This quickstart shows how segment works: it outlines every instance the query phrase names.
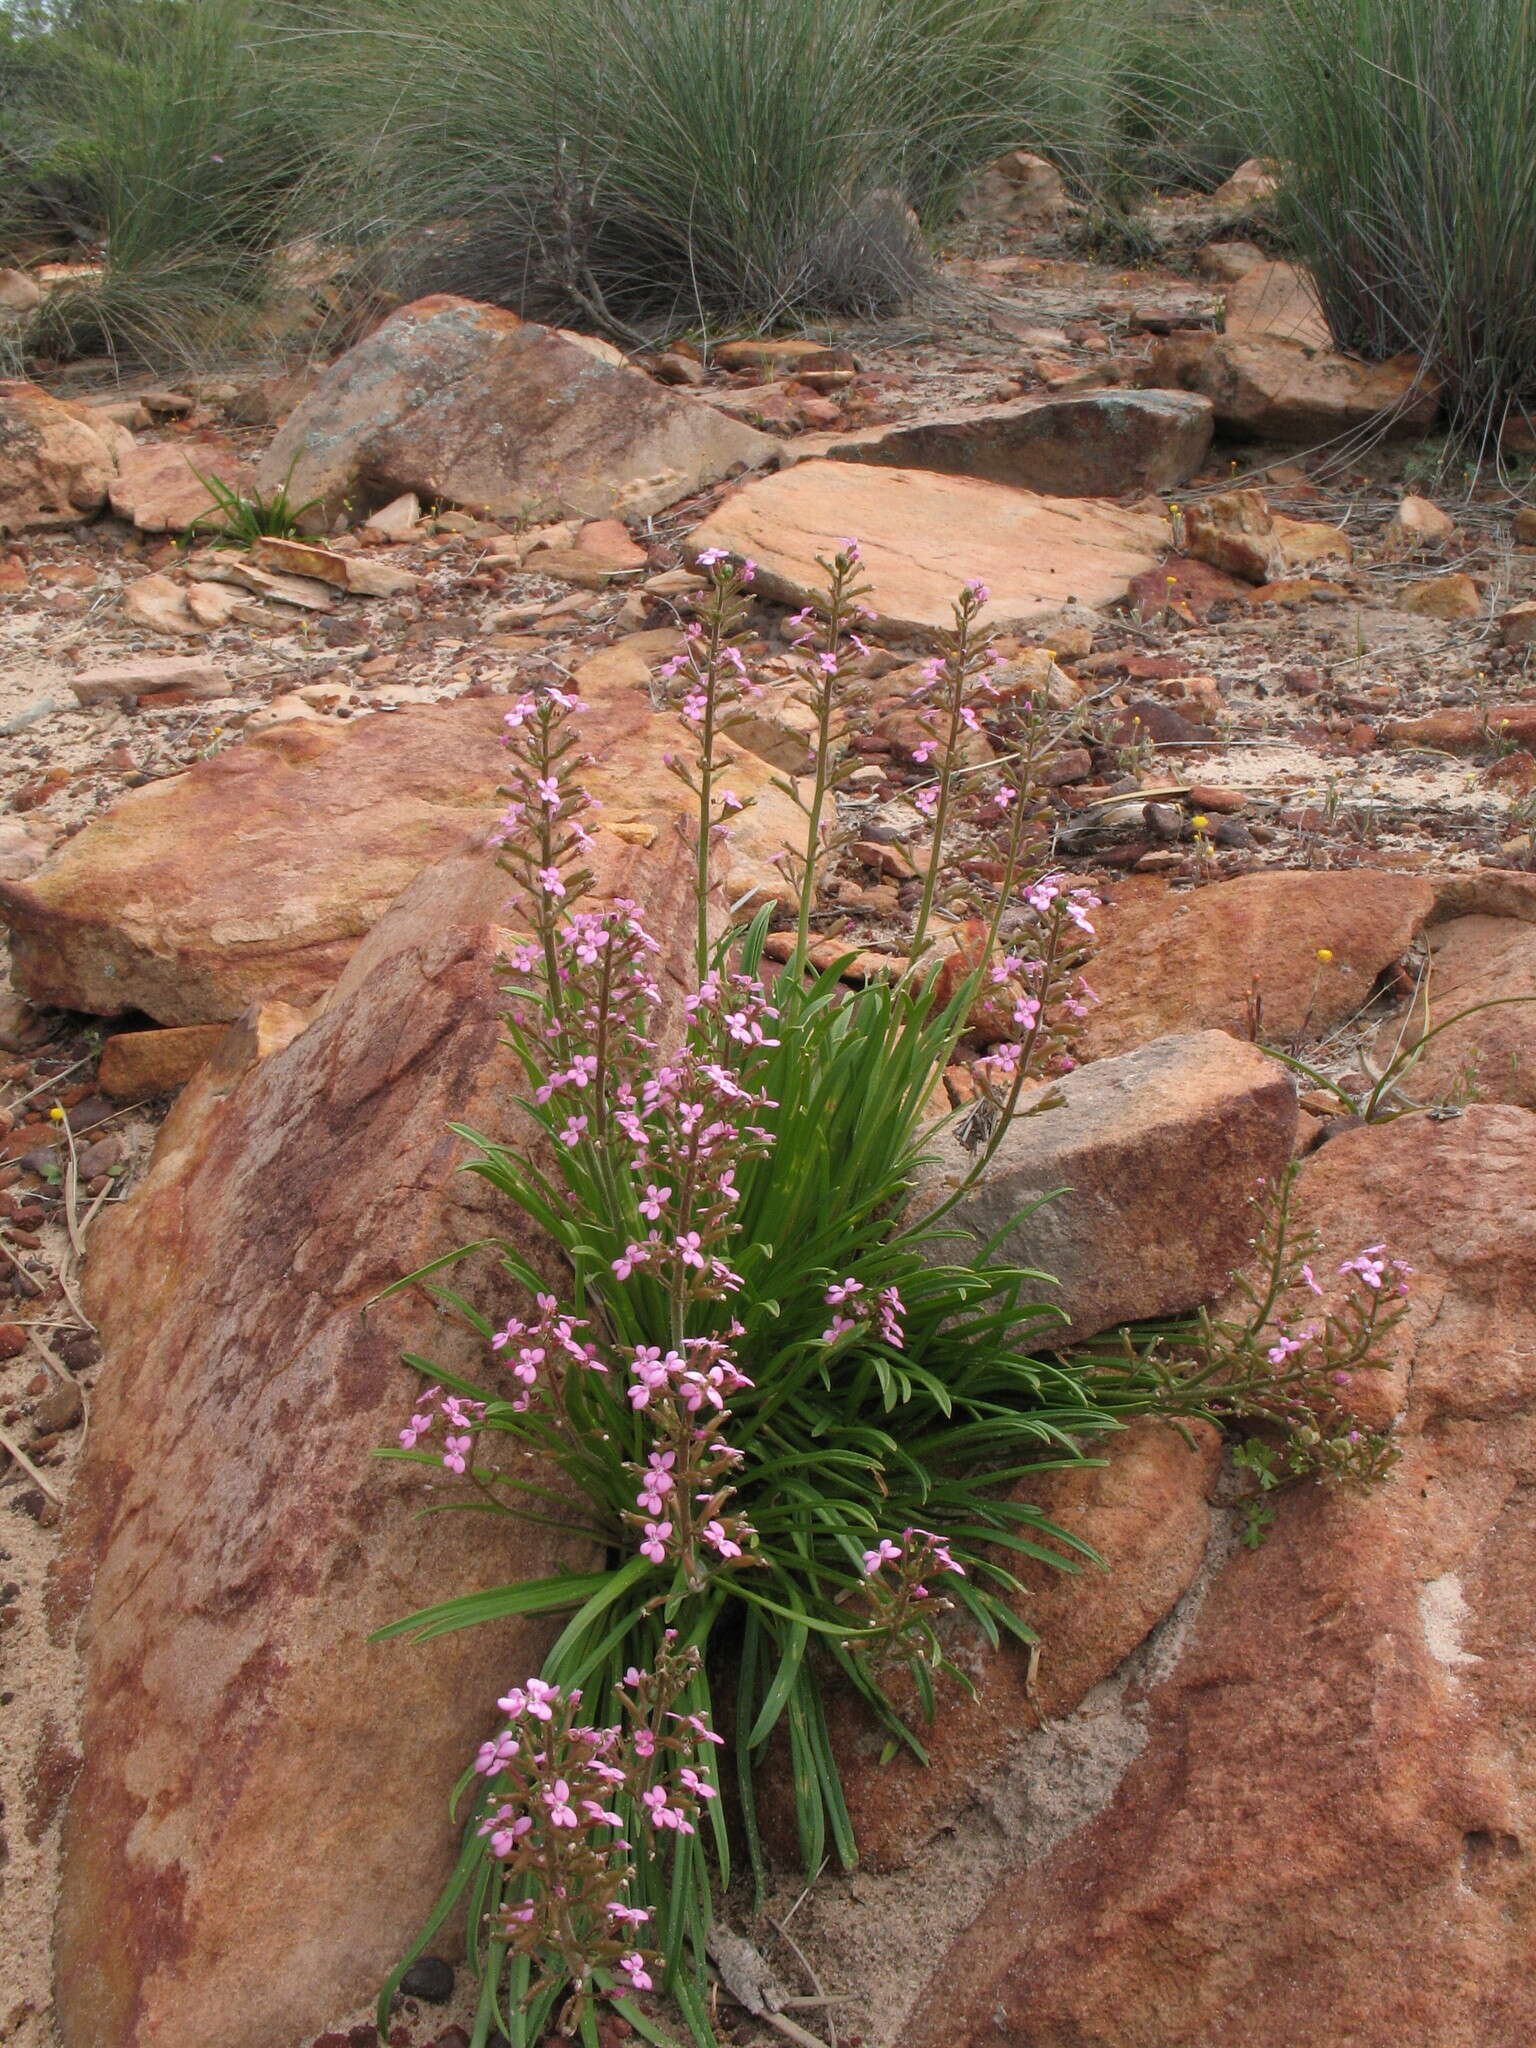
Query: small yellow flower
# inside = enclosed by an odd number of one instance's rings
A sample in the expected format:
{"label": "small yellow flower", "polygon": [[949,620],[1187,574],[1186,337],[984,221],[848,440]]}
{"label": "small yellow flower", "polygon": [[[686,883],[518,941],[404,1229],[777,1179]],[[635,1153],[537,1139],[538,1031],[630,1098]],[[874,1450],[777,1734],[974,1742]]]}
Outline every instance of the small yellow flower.
{"label": "small yellow flower", "polygon": [[1207,816],[1203,814],[1195,814],[1191,821],[1194,828],[1197,832],[1202,832],[1207,829],[1209,821]]}
{"label": "small yellow flower", "polygon": [[1325,964],[1331,963],[1334,958],[1332,948],[1322,947],[1316,951],[1316,957],[1319,962]]}
{"label": "small yellow flower", "polygon": [[63,1120],[65,1113],[61,1105],[56,1104],[49,1110],[49,1116],[52,1121],[59,1122]]}

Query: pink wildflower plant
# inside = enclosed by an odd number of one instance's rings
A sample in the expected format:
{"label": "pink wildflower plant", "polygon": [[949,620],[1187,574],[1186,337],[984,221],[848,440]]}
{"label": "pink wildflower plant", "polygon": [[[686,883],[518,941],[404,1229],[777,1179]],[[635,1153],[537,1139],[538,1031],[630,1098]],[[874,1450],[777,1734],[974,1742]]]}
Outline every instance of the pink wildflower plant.
{"label": "pink wildflower plant", "polygon": [[635,1895],[656,1892],[658,1878],[640,1886],[642,1871],[661,1868],[676,1841],[695,1832],[699,1813],[718,1794],[706,1761],[708,1746],[719,1741],[702,1716],[674,1710],[699,1680],[698,1653],[678,1650],[669,1630],[648,1673],[631,1668],[617,1694],[623,1721],[596,1727],[582,1715],[582,1693],[530,1679],[498,1701],[505,1723],[480,1747],[473,1769],[481,1788],[475,1831],[494,1871],[494,1913],[501,1939],[532,1964],[534,1985],[570,1986],[572,2018],[593,1998],[621,1998],[657,1984],[657,1957],[641,1943],[652,1929],[653,1911]]}

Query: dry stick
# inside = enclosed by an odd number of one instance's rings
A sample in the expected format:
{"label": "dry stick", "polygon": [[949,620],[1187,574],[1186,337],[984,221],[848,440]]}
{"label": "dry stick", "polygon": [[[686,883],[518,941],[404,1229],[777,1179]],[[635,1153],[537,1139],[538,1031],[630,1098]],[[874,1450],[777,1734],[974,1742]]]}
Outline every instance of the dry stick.
{"label": "dry stick", "polygon": [[815,1996],[813,2003],[825,2008],[825,2018],[830,2048],[839,2048],[834,2014],[831,2009],[834,2002],[828,1998],[819,1977],[800,1946],[787,1929],[787,1925],[776,1920],[770,1915],[770,1922],[792,1951],[810,1983]]}
{"label": "dry stick", "polygon": [[45,1093],[54,1088],[71,1074],[89,1063],[96,1057],[96,1053],[89,1053],[55,1075],[51,1076],[41,1082],[8,1106],[12,1109],[18,1108],[38,1095]]}
{"label": "dry stick", "polygon": [[52,1484],[46,1476],[27,1456],[20,1446],[4,1428],[0,1426],[0,1445],[26,1474],[57,1504],[62,1505],[64,1497]]}
{"label": "dry stick", "polygon": [[79,1227],[78,1206],[79,1177],[78,1170],[78,1152],[74,1134],[66,1118],[61,1121],[61,1129],[66,1140],[69,1157],[64,1176],[65,1222],[70,1245],[77,1259],[84,1259],[84,1241]]}
{"label": "dry stick", "polygon": [[0,736],[11,736],[33,724],[64,710],[78,708],[72,700],[45,698],[0,723]]}

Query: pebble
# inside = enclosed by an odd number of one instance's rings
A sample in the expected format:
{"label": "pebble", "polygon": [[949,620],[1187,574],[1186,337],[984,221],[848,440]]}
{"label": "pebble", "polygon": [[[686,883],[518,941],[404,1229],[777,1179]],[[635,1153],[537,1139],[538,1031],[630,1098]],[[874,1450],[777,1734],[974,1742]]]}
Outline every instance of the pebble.
{"label": "pebble", "polygon": [[31,1414],[35,1437],[53,1436],[74,1428],[79,1422],[83,1413],[83,1399],[79,1388],[71,1384],[60,1384],[36,1403]]}
{"label": "pebble", "polygon": [[455,1978],[453,1966],[442,1958],[424,1955],[411,1964],[401,1979],[399,1989],[403,1995],[415,1997],[432,2004],[446,2003],[453,1993]]}

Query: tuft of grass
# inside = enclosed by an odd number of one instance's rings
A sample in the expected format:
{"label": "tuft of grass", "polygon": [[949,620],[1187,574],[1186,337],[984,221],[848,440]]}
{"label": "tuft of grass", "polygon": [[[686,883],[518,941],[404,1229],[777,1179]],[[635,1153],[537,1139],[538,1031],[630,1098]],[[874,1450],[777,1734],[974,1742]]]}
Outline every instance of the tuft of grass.
{"label": "tuft of grass", "polygon": [[1278,203],[1282,221],[1314,275],[1334,336],[1342,347],[1375,359],[1413,350],[1443,380],[1454,436],[1475,454],[1489,452],[1510,412],[1536,410],[1536,295],[1532,289],[1532,253],[1536,248],[1536,0],[1272,0],[1255,20],[1268,148],[1287,168]]}
{"label": "tuft of grass", "polygon": [[51,294],[32,324],[27,343],[44,356],[107,352],[149,362],[188,361],[247,326],[267,293],[271,253],[285,235],[290,197],[305,167],[305,144],[262,53],[260,0],[126,0],[112,7],[87,6],[0,45],[0,146],[9,185],[8,226],[73,238],[60,252],[101,262],[100,279]]}
{"label": "tuft of grass", "polygon": [[967,175],[1008,148],[1031,141],[1052,99],[1048,76],[1067,3],[1063,0],[634,0],[485,0],[469,12],[433,0],[370,0],[367,6],[295,11],[291,28],[327,128],[339,138],[365,222],[407,288],[451,288],[624,331],[633,321],[765,325],[815,314],[879,314],[908,300],[927,274],[922,229],[943,221]]}

